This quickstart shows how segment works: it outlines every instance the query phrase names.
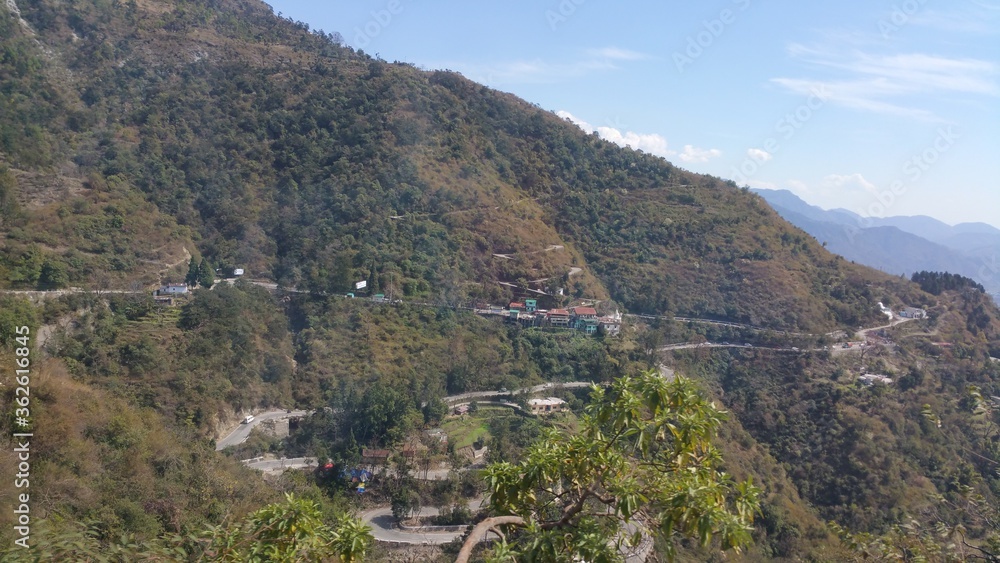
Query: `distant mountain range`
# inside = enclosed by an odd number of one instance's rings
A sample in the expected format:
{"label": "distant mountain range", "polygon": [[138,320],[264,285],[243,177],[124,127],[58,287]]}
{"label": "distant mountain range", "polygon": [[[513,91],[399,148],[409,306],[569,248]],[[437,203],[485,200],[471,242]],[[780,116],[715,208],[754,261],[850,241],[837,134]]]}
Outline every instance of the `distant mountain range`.
{"label": "distant mountain range", "polygon": [[851,260],[889,273],[909,276],[914,272],[924,270],[957,273],[976,280],[995,296],[1000,295],[1000,229],[984,223],[963,223],[953,226],[928,216],[863,217],[846,209],[825,210],[807,203],[788,190],[752,190],[765,199],[783,218],[813,236],[829,250]]}

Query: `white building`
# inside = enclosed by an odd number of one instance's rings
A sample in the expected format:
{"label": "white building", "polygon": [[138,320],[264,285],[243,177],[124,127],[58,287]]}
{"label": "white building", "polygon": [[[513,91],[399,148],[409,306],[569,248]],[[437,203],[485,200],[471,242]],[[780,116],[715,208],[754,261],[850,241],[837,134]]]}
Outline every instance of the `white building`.
{"label": "white building", "polygon": [[530,399],[528,402],[529,409],[532,414],[539,415],[557,412],[561,412],[566,410],[566,402],[561,399],[553,397],[549,397],[542,399]]}
{"label": "white building", "polygon": [[906,318],[921,319],[926,318],[927,315],[925,310],[923,309],[911,307],[906,307],[898,312],[900,317]]}
{"label": "white building", "polygon": [[164,295],[180,294],[184,294],[188,293],[188,288],[186,284],[168,284],[161,287],[158,291],[159,294]]}

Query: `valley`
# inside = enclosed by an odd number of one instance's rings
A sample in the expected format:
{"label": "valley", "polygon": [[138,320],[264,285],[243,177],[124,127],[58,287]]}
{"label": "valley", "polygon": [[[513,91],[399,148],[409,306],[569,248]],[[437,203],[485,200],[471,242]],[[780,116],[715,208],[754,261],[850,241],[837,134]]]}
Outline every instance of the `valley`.
{"label": "valley", "polygon": [[[0,558],[6,560],[237,561],[271,548],[285,555],[264,560],[538,560],[608,560],[749,561],[986,560],[998,544],[1000,429],[1000,310],[955,248],[887,253],[894,261],[872,269],[743,185],[679,167],[694,162],[619,146],[537,105],[448,70],[428,70],[349,47],[337,36],[282,17],[258,0],[142,0],[135,2],[37,2],[0,5],[0,364],[4,417],[0,417],[0,473],[17,474],[16,361],[31,356],[31,453],[31,549],[15,544],[14,480],[0,480]],[[455,529],[435,537],[399,531],[398,523],[421,513]],[[982,227],[942,231],[938,244],[966,245]],[[462,549],[472,523],[495,539]]]}

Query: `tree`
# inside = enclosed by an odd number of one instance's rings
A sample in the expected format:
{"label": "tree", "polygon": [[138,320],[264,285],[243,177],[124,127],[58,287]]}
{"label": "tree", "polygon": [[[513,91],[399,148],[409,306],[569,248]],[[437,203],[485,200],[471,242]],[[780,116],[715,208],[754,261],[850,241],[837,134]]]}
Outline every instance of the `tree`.
{"label": "tree", "polygon": [[393,516],[398,522],[420,513],[421,508],[421,500],[419,494],[414,490],[407,488],[401,488],[391,497],[391,507]]}
{"label": "tree", "polygon": [[627,376],[616,380],[607,390],[595,387],[576,436],[552,429],[529,449],[521,463],[496,462],[486,470],[491,506],[500,516],[488,518],[476,526],[464,544],[457,561],[466,563],[475,545],[489,529],[514,528],[521,532],[509,543],[502,541],[496,551],[508,557],[552,561],[611,561],[621,559],[621,547],[651,533],[661,536],[668,547],[667,558],[674,557],[674,540],[681,537],[695,538],[705,547],[717,536],[722,549],[739,549],[750,542],[753,516],[758,510],[758,489],[749,482],[738,483],[717,468],[723,460],[711,441],[726,415],[700,394],[692,381],[680,376],[669,382],[652,369],[635,378]]}
{"label": "tree", "polygon": [[204,288],[211,288],[215,281],[215,274],[208,260],[202,259],[198,271],[198,281]]}
{"label": "tree", "polygon": [[79,523],[56,514],[40,521],[38,529],[33,529],[31,549],[14,546],[0,553],[2,561],[200,561],[218,563],[241,562],[322,562],[350,563],[362,561],[373,543],[371,529],[360,520],[344,515],[336,517],[331,525],[325,521],[322,510],[316,502],[288,494],[284,502],[267,505],[233,525],[214,527],[189,535],[173,534],[142,541],[130,535],[101,542],[102,522]]}
{"label": "tree", "polygon": [[334,555],[336,561],[346,562],[362,561],[373,540],[369,527],[356,519],[345,516],[340,517],[332,527],[324,522],[322,512],[316,502],[287,494],[285,503],[270,504],[249,515],[241,524],[230,529],[217,529],[207,550],[208,560],[220,562],[323,561]]}
{"label": "tree", "polygon": [[194,286],[198,284],[200,270],[198,261],[192,256],[189,263],[189,267],[188,271],[186,275],[185,281],[188,286]]}

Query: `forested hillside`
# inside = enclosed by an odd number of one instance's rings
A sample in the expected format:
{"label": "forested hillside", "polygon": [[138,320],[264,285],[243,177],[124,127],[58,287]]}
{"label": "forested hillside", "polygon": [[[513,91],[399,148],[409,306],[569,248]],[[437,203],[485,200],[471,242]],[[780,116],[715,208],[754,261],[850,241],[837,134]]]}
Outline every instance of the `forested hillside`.
{"label": "forested hillside", "polygon": [[[998,530],[966,504],[974,494],[996,505],[997,420],[991,396],[999,396],[1000,312],[978,288],[945,273],[898,279],[845,261],[779,217],[761,198],[722,179],[690,173],[654,156],[612,145],[534,105],[451,73],[381,60],[279,17],[257,0],[38,0],[0,6],[0,289],[49,291],[39,304],[5,294],[0,302],[0,359],[12,365],[11,327],[24,323],[36,334],[37,489],[52,492],[35,507],[62,532],[92,525],[94,541],[107,546],[129,533],[142,542],[171,531],[184,534],[235,521],[289,490],[319,501],[331,519],[361,503],[319,477],[301,475],[268,482],[211,447],[210,439],[252,411],[299,408],[317,411],[288,442],[267,444],[275,453],[358,459],[362,448],[396,447],[444,416],[443,396],[569,381],[605,382],[664,364],[690,376],[730,412],[719,439],[725,470],[764,489],[749,560],[864,560],[857,535],[840,542],[827,520],[885,546],[962,545],[928,528],[897,528],[913,519],[962,528],[977,546]],[[458,307],[523,297],[529,287],[547,308],[594,300],[648,317],[628,317],[621,337],[588,337],[572,331],[526,329]],[[273,292],[249,281],[206,287],[165,306],[148,295],[163,282],[183,282],[190,267],[205,276],[245,269],[245,278],[278,285]],[[514,459],[546,425],[506,420],[487,425],[497,452]],[[864,333],[856,332],[888,323],[877,305],[923,307],[928,318]],[[359,279],[390,302],[343,298]],[[684,543],[681,558],[716,561],[712,549]],[[889,378],[892,384],[865,385],[863,374]],[[262,442],[252,440],[239,451],[251,456]],[[10,483],[0,487],[0,498],[14,498]],[[0,464],[14,467],[9,446]]]}
{"label": "forested hillside", "polygon": [[620,148],[584,133],[551,113],[448,72],[421,72],[407,64],[382,62],[270,14],[268,7],[254,2],[163,2],[74,4],[52,1],[22,6],[23,27],[11,13],[3,12],[4,72],[3,142],[5,199],[18,204],[6,213],[4,258],[0,278],[12,287],[84,285],[100,270],[136,280],[188,244],[221,268],[240,267],[288,286],[323,291],[347,291],[353,279],[369,279],[371,287],[451,302],[502,297],[498,280],[550,291],[562,286],[571,297],[613,298],[635,311],[715,317],[785,328],[827,329],[874,320],[875,285],[888,280],[828,255],[812,239],[781,221],[762,200],[721,180],[687,173],[656,157]]}

